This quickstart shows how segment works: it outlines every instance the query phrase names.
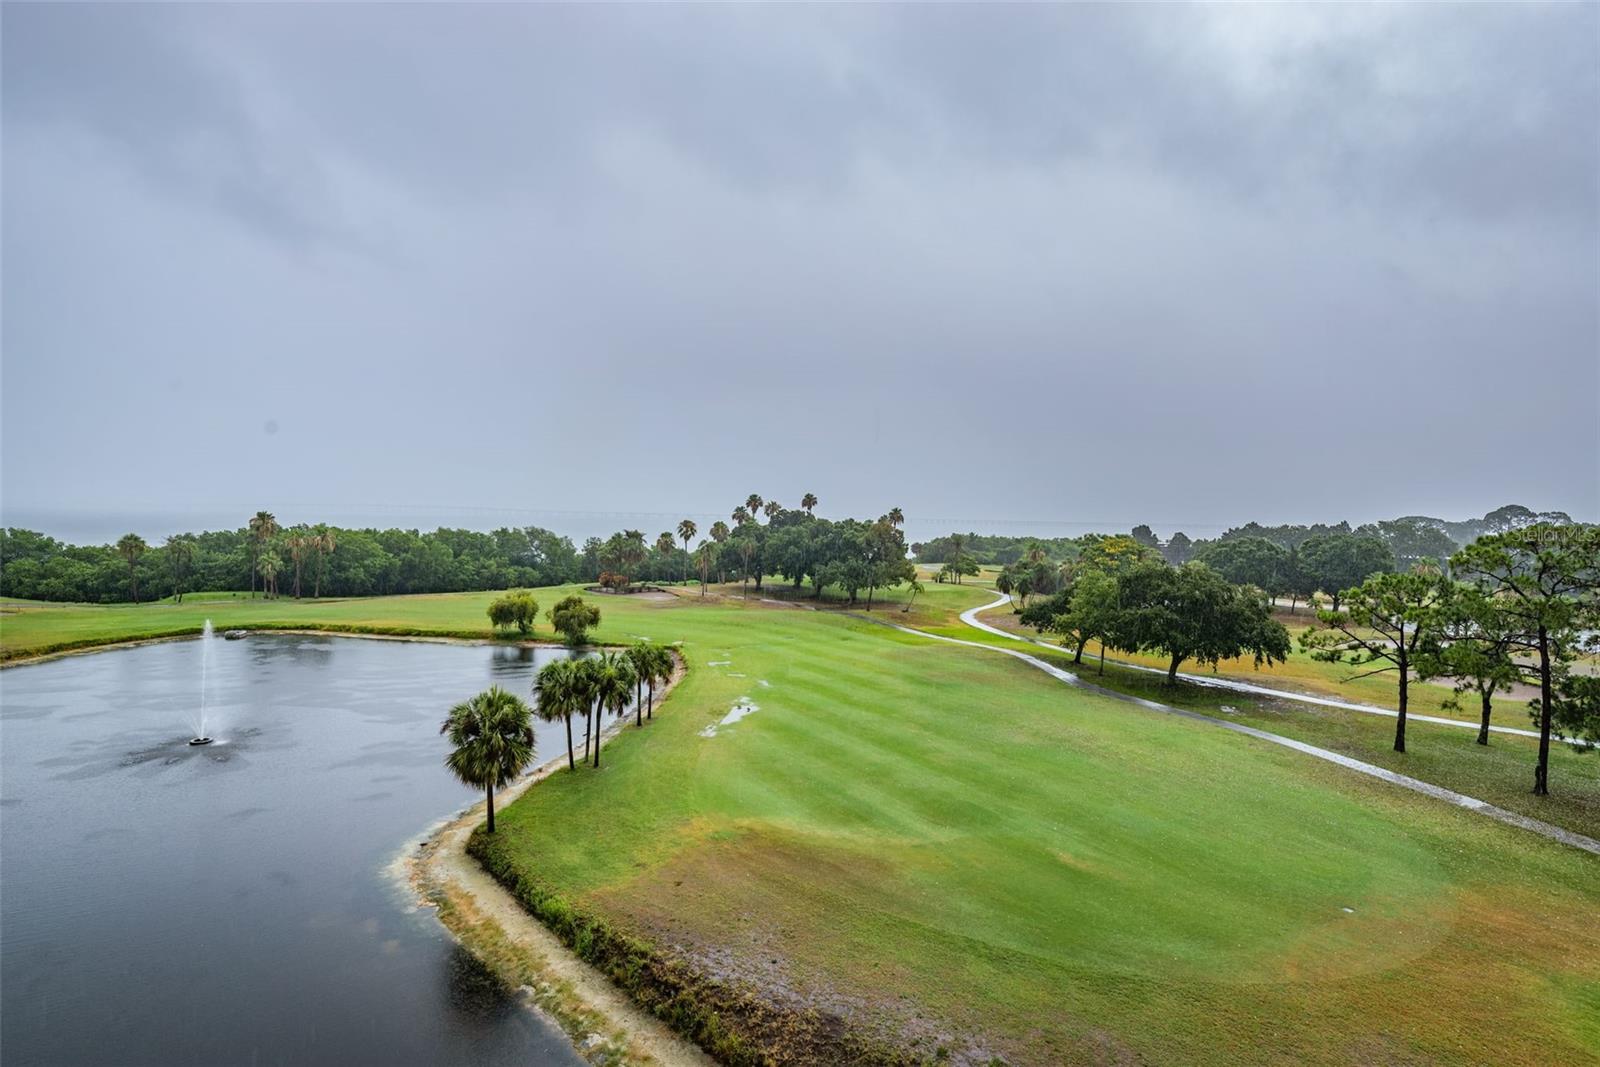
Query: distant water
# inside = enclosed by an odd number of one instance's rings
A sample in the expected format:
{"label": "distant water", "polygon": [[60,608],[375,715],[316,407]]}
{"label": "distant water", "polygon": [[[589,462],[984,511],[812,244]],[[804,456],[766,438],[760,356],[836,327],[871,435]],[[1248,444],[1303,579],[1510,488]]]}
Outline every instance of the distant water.
{"label": "distant water", "polygon": [[[429,531],[442,527],[487,530],[502,527],[541,526],[576,539],[617,529],[617,523],[604,516],[573,512],[539,512],[511,509],[430,510],[401,508],[389,509],[326,509],[285,507],[272,509],[282,525],[325,522],[347,528],[396,528]],[[111,544],[127,532],[137,533],[153,544],[159,544],[172,533],[243,529],[254,510],[230,510],[82,511],[9,508],[0,513],[0,526],[30,528],[71,544]]]}
{"label": "distant water", "polygon": [[[209,747],[188,747],[203,648],[191,641],[105,652],[0,671],[0,988],[0,1043],[7,1067],[29,1064],[478,1064],[578,1064],[568,1043],[451,941],[430,909],[411,911],[412,897],[384,871],[409,838],[478,798],[447,775],[438,727],[450,705],[494,682],[526,696],[538,665],[564,652],[278,635],[212,642],[207,688]],[[541,759],[565,750],[562,729],[541,725],[537,737]]]}

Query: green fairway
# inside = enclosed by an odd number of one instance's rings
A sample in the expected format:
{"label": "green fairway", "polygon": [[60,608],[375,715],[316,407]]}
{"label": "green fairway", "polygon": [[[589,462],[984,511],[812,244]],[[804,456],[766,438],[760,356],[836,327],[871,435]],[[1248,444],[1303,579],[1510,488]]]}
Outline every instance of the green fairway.
{"label": "green fairway", "polygon": [[[1540,1062],[1600,1055],[1600,1038],[1580,1023],[1600,996],[1599,881],[1594,858],[1262,744],[1068,689],[1023,664],[977,650],[947,648],[845,617],[734,604],[636,612],[654,638],[681,638],[693,669],[655,726],[622,736],[602,773],[561,773],[509,809],[491,851],[572,902],[722,976],[780,992],[789,1004],[868,1021],[881,1035],[1016,1061],[1107,1060],[1138,1053],[1160,1062],[1411,1060]],[[746,697],[760,709],[730,726],[719,721]],[[978,601],[982,592],[948,590],[929,599]],[[1492,987],[1492,1010],[1473,1002]]]}
{"label": "green fairway", "polygon": [[[968,1062],[1376,1062],[1521,1063],[1582,1062],[1599,1058],[1600,864],[1591,856],[1283,749],[1067,687],[1013,658],[930,642],[852,616],[727,597],[702,602],[688,589],[681,600],[601,597],[600,641],[680,640],[690,670],[650,726],[622,731],[600,771],[560,772],[505,810],[490,852],[536,884],[679,962],[791,1010],[844,1018],[869,1037]],[[61,644],[198,629],[298,625],[488,635],[487,593],[323,602],[216,599],[171,605],[65,607],[6,603],[0,633],[8,657]],[[906,614],[899,594],[872,615],[881,621],[951,626],[956,612],[992,598],[983,587],[930,585]],[[1288,712],[1282,722],[1251,721],[1286,734],[1311,728]],[[546,608],[567,590],[534,591]],[[758,710],[723,722],[745,700]]]}

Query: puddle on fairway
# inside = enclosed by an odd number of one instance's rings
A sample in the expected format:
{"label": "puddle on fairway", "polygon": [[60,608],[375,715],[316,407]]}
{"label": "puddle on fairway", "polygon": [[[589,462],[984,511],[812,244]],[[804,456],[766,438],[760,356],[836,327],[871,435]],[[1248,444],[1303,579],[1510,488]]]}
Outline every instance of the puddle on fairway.
{"label": "puddle on fairway", "polygon": [[759,710],[759,705],[754,703],[747,697],[741,697],[718,723],[709,725],[700,732],[700,736],[710,738],[717,736],[719,727],[733,726],[747,716]]}

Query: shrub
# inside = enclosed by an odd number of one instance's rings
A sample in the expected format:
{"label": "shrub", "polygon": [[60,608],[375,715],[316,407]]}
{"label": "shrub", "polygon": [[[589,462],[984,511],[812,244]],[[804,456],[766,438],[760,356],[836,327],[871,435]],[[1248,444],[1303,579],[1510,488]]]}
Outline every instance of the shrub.
{"label": "shrub", "polygon": [[577,646],[585,643],[588,631],[600,623],[600,610],[575,595],[571,595],[558,602],[549,613],[549,618],[557,632],[561,634],[569,645]]}

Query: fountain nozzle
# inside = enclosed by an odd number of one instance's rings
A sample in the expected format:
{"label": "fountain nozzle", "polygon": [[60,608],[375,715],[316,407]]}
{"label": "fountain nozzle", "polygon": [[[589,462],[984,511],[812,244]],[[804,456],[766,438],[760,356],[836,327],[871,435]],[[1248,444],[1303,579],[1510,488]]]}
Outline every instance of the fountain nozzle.
{"label": "fountain nozzle", "polygon": [[188,743],[191,746],[199,746],[211,744],[213,742],[213,738],[206,736],[192,738]]}

